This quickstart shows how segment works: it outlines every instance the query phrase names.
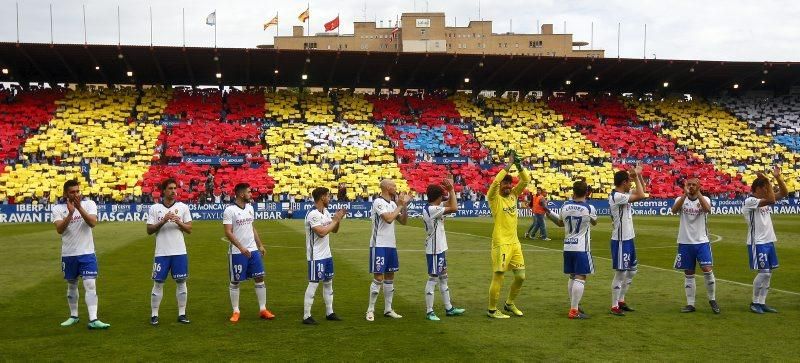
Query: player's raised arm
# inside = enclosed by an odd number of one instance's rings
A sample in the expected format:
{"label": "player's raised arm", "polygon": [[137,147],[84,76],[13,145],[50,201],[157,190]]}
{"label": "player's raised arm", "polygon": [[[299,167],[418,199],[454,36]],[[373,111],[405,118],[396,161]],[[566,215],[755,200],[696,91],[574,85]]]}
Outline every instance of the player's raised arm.
{"label": "player's raised arm", "polygon": [[331,232],[334,233],[338,233],[339,229],[341,225],[341,221],[345,218],[347,213],[347,209],[346,208],[342,208],[335,213],[334,216],[335,218],[341,211],[341,216],[335,225],[335,226]]}
{"label": "player's raised arm", "polygon": [[594,206],[590,205],[589,204],[590,212],[589,218],[591,226],[596,226],[598,222],[597,223],[598,218],[597,216],[597,212]]}
{"label": "player's raised arm", "polygon": [[553,222],[555,224],[561,227],[564,227],[564,223],[559,214],[548,209],[546,214],[547,218]]}
{"label": "player's raised arm", "polygon": [[444,210],[443,214],[451,214],[457,212],[458,208],[458,201],[457,201],[452,180],[448,178],[443,181],[442,185],[447,192],[449,193],[449,197],[447,205]]}
{"label": "player's raised arm", "polygon": [[630,196],[629,201],[630,203],[638,201],[647,198],[646,189],[645,183],[642,174],[642,166],[638,163],[630,173],[632,179],[635,179],[636,185]]}
{"label": "player's raised arm", "polygon": [[513,156],[513,161],[516,168],[519,173],[519,181],[516,186],[512,190],[512,194],[518,197],[518,196],[522,194],[530,182],[531,178],[527,169],[522,167],[520,158],[514,151]]}
{"label": "player's raised arm", "polygon": [[709,214],[711,213],[711,209],[710,200],[709,198],[705,196],[698,190],[697,194],[699,199],[701,208],[703,212]]}
{"label": "player's raised arm", "polygon": [[775,204],[777,199],[772,185],[768,178],[761,172],[757,172],[757,179],[763,179],[765,183],[765,192],[764,194],[765,198],[758,200],[758,208],[762,207]]}
{"label": "player's raised arm", "polygon": [[97,224],[97,208],[94,202],[89,201],[89,210],[86,210],[81,203],[80,196],[74,196],[73,202],[75,209],[82,217],[84,221],[90,228],[94,228]]}
{"label": "player's raised arm", "polygon": [[191,234],[192,230],[192,225],[191,214],[187,207],[185,209],[181,216],[173,215],[172,220],[175,224],[176,223],[181,231],[187,234]]}
{"label": "player's raised arm", "polygon": [[679,214],[686,199],[686,195],[684,192],[684,194],[677,198],[671,209],[671,213],[674,214]]}
{"label": "player's raised arm", "polygon": [[331,217],[332,221],[329,225],[324,225],[320,224],[312,227],[313,232],[320,237],[324,237],[330,233],[337,233],[340,225],[341,220],[345,217],[346,209],[340,209]]}
{"label": "player's raised arm", "polygon": [[775,166],[773,169],[773,174],[777,183],[779,188],[779,192],[775,196],[776,201],[785,198],[788,194],[788,189],[782,177],[781,170],[779,166]]}
{"label": "player's raised arm", "polygon": [[399,223],[406,225],[408,218],[408,212],[407,208],[409,203],[411,199],[411,195],[405,192],[399,194],[398,199],[399,203],[398,208],[400,208],[400,213],[396,218]]}
{"label": "player's raised arm", "polygon": [[487,199],[491,201],[492,200],[497,198],[499,194],[500,185],[503,180],[508,174],[513,163],[513,151],[509,151],[507,154],[508,160],[503,169],[499,171],[493,180],[488,189],[487,194]]}
{"label": "player's raised arm", "polygon": [[65,216],[58,215],[54,210],[53,215],[53,220],[56,227],[57,234],[63,234],[69,225],[70,221],[71,221],[74,214],[75,210],[74,206],[69,198],[66,199],[66,204],[68,212]]}

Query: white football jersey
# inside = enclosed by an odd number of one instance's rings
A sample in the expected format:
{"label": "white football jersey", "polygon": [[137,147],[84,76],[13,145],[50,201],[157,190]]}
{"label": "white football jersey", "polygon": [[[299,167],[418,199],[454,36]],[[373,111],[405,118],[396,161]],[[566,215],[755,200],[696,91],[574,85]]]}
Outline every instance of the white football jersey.
{"label": "white football jersey", "polygon": [[[247,204],[244,209],[235,204],[232,204],[226,208],[223,214],[223,225],[232,225],[232,232],[241,245],[250,251],[257,251],[258,247],[255,241],[253,229],[254,211],[251,205]],[[239,254],[242,252],[232,244],[230,244],[230,254]]]}
{"label": "white football jersey", "polygon": [[326,226],[333,222],[331,215],[327,209],[324,209],[322,213],[318,209],[314,208],[307,213],[305,220],[307,257],[307,261],[327,259],[332,257],[329,242],[330,233],[322,237],[316,234],[313,230],[314,227],[322,226]]}
{"label": "white football jersey", "polygon": [[444,225],[444,215],[445,207],[429,205],[423,208],[423,220],[426,232],[426,240],[425,244],[426,254],[440,254],[448,249]]}
{"label": "white football jersey", "polygon": [[[61,236],[62,242],[62,256],[76,256],[95,253],[94,246],[92,229],[84,220],[80,213],[76,210],[72,215],[71,220]],[[58,204],[53,206],[51,212],[53,222],[64,220],[69,214],[67,204]],[[97,207],[94,201],[88,200],[82,200],[81,205],[87,214],[97,216]]]}
{"label": "white football jersey", "polygon": [[370,247],[387,247],[396,248],[396,243],[394,223],[386,223],[380,215],[394,211],[398,207],[394,201],[389,201],[379,196],[373,203],[370,213],[372,224],[372,231],[370,243]]}
{"label": "white football jersey", "polygon": [[[187,253],[183,233],[175,222],[167,221],[156,233],[156,238],[155,257],[163,256],[182,255]],[[167,213],[171,212],[179,217],[183,223],[187,223],[192,221],[191,214],[188,206],[181,202],[175,202],[169,208],[162,203],[154,204],[149,208],[146,224],[151,225],[158,224]]]}
{"label": "white football jersey", "polygon": [[772,242],[776,242],[777,239],[773,227],[771,217],[771,206],[758,207],[760,199],[751,196],[746,198],[743,205],[742,212],[748,225],[747,245],[751,245],[752,243],[759,244],[764,244]]}
{"label": "white football jersey", "polygon": [[632,219],[633,211],[629,201],[630,197],[630,193],[622,193],[612,190],[609,197],[610,215],[612,219],[612,228],[611,239],[617,241],[632,240],[635,236]]}
{"label": "white football jersey", "polygon": [[[702,210],[702,206],[699,199],[691,200],[686,197],[680,212],[680,219],[678,236],[677,241],[680,244],[700,244],[709,242],[707,223],[708,214]],[[707,196],[702,196],[706,201],[710,206],[710,200]]]}
{"label": "white football jersey", "polygon": [[591,240],[590,233],[592,221],[597,219],[597,213],[594,207],[585,202],[576,202],[571,200],[563,204],[558,217],[564,222],[565,234],[563,251],[591,252]]}

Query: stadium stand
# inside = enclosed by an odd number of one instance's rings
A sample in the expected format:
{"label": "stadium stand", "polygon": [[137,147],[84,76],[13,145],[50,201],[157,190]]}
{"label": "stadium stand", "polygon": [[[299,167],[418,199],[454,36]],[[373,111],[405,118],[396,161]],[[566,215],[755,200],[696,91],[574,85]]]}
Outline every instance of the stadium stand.
{"label": "stadium stand", "polygon": [[288,90],[279,90],[276,92],[266,92],[264,105],[265,117],[280,122],[292,120],[299,120],[302,116],[299,107],[299,101],[296,93]]}
{"label": "stadium stand", "polygon": [[760,97],[754,96],[746,97],[725,97],[714,100],[741,119],[748,121],[759,133],[772,136],[776,142],[795,152],[800,152],[800,95],[786,95],[777,97]]}
{"label": "stadium stand", "polygon": [[260,89],[255,89],[240,91],[233,89],[227,94],[224,108],[225,118],[229,121],[249,121],[254,122],[264,118],[264,105],[265,99],[264,94],[264,90]]}
{"label": "stadium stand", "polygon": [[483,99],[489,118],[483,123],[476,125],[475,132],[477,139],[491,151],[491,156],[494,162],[500,162],[507,149],[515,149],[531,169],[532,182],[530,188],[541,187],[549,192],[555,198],[568,198],[571,194],[569,187],[575,177],[585,177],[588,183],[596,187],[608,188],[612,184],[613,172],[608,153],[596,147],[579,133],[561,124],[563,117],[552,110],[543,102],[518,101],[497,97]]}
{"label": "stadium stand", "polygon": [[[359,123],[351,124],[342,122],[322,125],[314,125],[302,123],[286,124],[268,128],[265,135],[266,147],[263,152],[273,165],[271,175],[275,178],[277,186],[275,192],[281,194],[281,198],[305,199],[309,196],[309,191],[322,182],[328,187],[334,189],[343,184],[347,187],[348,195],[352,198],[361,198],[366,199],[378,193],[380,180],[384,178],[396,178],[398,190],[407,191],[408,187],[397,166],[393,150],[380,128],[370,123]],[[328,112],[332,112],[333,108],[325,108]]]}
{"label": "stadium stand", "polygon": [[331,93],[336,107],[336,112],[340,115],[342,119],[351,122],[365,122],[370,121],[373,113],[373,104],[366,100],[363,94],[339,91]]}
{"label": "stadium stand", "polygon": [[[138,122],[133,116],[139,92],[132,88],[86,88],[66,93],[63,99],[55,101],[59,108],[55,117],[35,135],[25,141],[19,163],[0,178],[0,185],[4,185],[4,193],[16,201],[54,202],[61,193],[61,186],[66,179],[77,178],[85,181],[84,193],[116,201],[124,201],[141,195],[141,188],[137,184],[150,164],[161,127],[147,122]],[[143,97],[139,102],[148,102],[149,98]]]}
{"label": "stadium stand", "polygon": [[[178,199],[185,201],[221,201],[228,197],[236,183],[245,182],[251,185],[253,198],[262,199],[272,195],[275,183],[268,173],[270,165],[262,155],[261,139],[264,113],[264,92],[259,90],[240,91],[234,90],[224,93],[217,89],[201,89],[195,90],[179,89],[174,91],[169,104],[164,111],[164,119],[178,122],[173,126],[167,126],[158,138],[157,150],[164,156],[157,158],[160,162],[152,166],[144,176],[142,191],[156,198],[160,198],[159,183],[169,177],[174,177],[179,183]],[[244,163],[240,165],[230,165],[225,161],[220,161],[219,165],[196,164],[185,159],[192,156],[243,157]]]}
{"label": "stadium stand", "polygon": [[57,107],[55,101],[62,98],[67,90],[61,89],[44,88],[26,91],[22,90],[15,94],[9,89],[0,90],[0,136],[0,174],[7,172],[6,165],[10,167],[17,163],[21,146],[30,135],[38,131],[40,127],[47,124],[52,118]]}
{"label": "stadium stand", "polygon": [[316,92],[314,93],[303,93],[300,98],[300,108],[303,113],[303,118],[305,122],[312,124],[329,124],[335,121],[336,117],[333,111],[334,106],[329,95],[321,92]]}
{"label": "stadium stand", "polygon": [[800,169],[798,169],[798,154],[790,151],[785,147],[775,143],[770,135],[760,135],[745,122],[741,121],[721,107],[699,100],[685,101],[673,99],[663,101],[654,102],[629,100],[629,104],[635,107],[638,115],[644,119],[653,119],[666,120],[665,127],[660,129],[660,134],[670,137],[679,145],[706,161],[714,165],[716,169],[738,179],[749,185],[756,177],[755,173],[768,171],[774,165],[781,165],[784,178],[790,191],[797,190],[800,185]]}
{"label": "stadium stand", "polygon": [[[487,97],[455,92],[448,99],[439,94],[368,95],[344,91],[300,93],[289,90],[266,91],[262,89],[235,90],[147,87],[142,89],[112,88],[6,90],[0,91],[1,168],[0,197],[8,202],[49,202],[60,196],[60,184],[71,177],[86,181],[85,193],[108,201],[149,201],[149,195],[159,198],[158,183],[169,176],[179,180],[180,201],[225,202],[236,182],[249,182],[257,200],[294,201],[307,199],[310,189],[321,184],[333,189],[344,186],[350,199],[368,200],[378,193],[382,178],[396,178],[399,190],[423,194],[428,184],[452,175],[460,199],[481,200],[507,149],[517,149],[534,178],[529,188],[542,187],[558,200],[570,197],[569,184],[581,176],[597,189],[610,190],[613,171],[642,160],[653,197],[670,198],[679,195],[681,178],[686,175],[702,176],[705,190],[712,195],[735,196],[747,192],[755,171],[763,171],[775,161],[782,165],[790,191],[798,190],[797,153],[791,149],[797,126],[797,98],[727,98],[714,101],[731,111],[704,101],[643,101],[610,97],[542,100]],[[222,157],[218,164],[195,163],[191,157]],[[242,158],[243,164],[226,162],[227,157]]]}
{"label": "stadium stand", "polygon": [[404,96],[394,95],[373,95],[367,96],[367,100],[373,104],[373,112],[372,116],[374,121],[378,122],[382,121],[383,122],[401,123],[408,122],[413,120],[413,116]]}
{"label": "stadium stand", "polygon": [[[636,162],[642,162],[644,176],[649,179],[649,193],[656,198],[670,198],[682,194],[682,181],[685,176],[699,176],[703,182],[703,188],[707,193],[716,194],[744,192],[746,187],[733,176],[721,173],[714,169],[714,165],[708,163],[686,151],[684,146],[680,146],[668,138],[661,137],[645,122],[641,122],[634,109],[627,109],[617,98],[600,98],[598,99],[581,99],[574,101],[555,99],[550,101],[549,105],[564,116],[566,124],[580,131],[584,136],[610,153],[616,169],[626,169]],[[645,117],[645,121],[651,120]]]}

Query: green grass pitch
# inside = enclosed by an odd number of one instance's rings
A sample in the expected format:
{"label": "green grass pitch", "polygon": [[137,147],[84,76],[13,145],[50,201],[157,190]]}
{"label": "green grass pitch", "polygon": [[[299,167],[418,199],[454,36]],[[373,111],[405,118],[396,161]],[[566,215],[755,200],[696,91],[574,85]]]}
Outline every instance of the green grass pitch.
{"label": "green grass pitch", "polygon": [[[188,314],[192,324],[178,325],[173,281],[167,282],[161,309],[161,327],[149,326],[149,300],[154,237],[146,235],[144,223],[101,223],[94,229],[100,272],[98,283],[100,319],[113,325],[108,331],[87,331],[82,285],[80,303],[81,324],[66,329],[58,325],[69,315],[60,270],[60,240],[51,224],[0,225],[0,308],[3,320],[0,329],[0,360],[247,360],[331,360],[475,361],[479,360],[618,361],[791,361],[800,358],[800,241],[799,216],[772,216],[778,237],[777,250],[782,265],[774,274],[768,303],[781,311],[777,314],[755,315],[748,310],[754,273],[748,269],[745,242],[746,224],[741,216],[710,216],[721,315],[713,315],[707,305],[703,280],[698,280],[697,313],[678,313],[685,302],[681,274],[671,269],[676,250],[677,217],[634,217],[640,270],[626,299],[637,311],[623,317],[609,316],[611,271],[609,258],[609,217],[602,217],[592,234],[596,273],[589,278],[582,304],[592,319],[578,322],[567,319],[568,299],[560,249],[563,230],[548,224],[553,241],[523,241],[528,278],[516,303],[527,314],[522,318],[492,320],[484,316],[491,273],[489,254],[492,220],[487,218],[453,219],[447,221],[450,286],[454,304],[468,309],[464,317],[445,317],[437,290],[436,307],[442,322],[424,321],[424,233],[420,219],[396,227],[401,267],[396,277],[395,310],[405,317],[396,321],[378,316],[373,324],[364,320],[371,277],[367,270],[369,221],[345,220],[338,235],[331,236],[336,271],[334,308],[344,321],[324,321],[324,305],[318,289],[313,312],[320,326],[301,325],[303,295],[307,281],[302,220],[256,222],[266,248],[268,306],[278,317],[273,321],[260,321],[252,282],[244,282],[241,295],[242,318],[238,324],[229,323],[226,246],[220,222],[194,222],[194,232],[187,237],[190,265]],[[531,219],[527,218],[520,220],[520,236]],[[500,299],[506,296],[511,277],[507,277]],[[382,311],[382,294],[375,309]]]}

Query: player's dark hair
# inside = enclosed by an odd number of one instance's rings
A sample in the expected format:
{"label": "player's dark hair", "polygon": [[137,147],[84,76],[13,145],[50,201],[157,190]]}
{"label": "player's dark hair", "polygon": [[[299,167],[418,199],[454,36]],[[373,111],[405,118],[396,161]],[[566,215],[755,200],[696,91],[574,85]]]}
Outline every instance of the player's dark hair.
{"label": "player's dark hair", "polygon": [[585,197],[588,193],[589,189],[589,187],[585,181],[580,180],[573,183],[573,193],[575,197],[581,198]]}
{"label": "player's dark hair", "polygon": [[81,184],[75,179],[70,179],[72,180],[67,180],[63,185],[63,193],[66,194],[69,188],[76,187],[74,186],[78,186]]}
{"label": "player's dark hair", "polygon": [[631,179],[627,171],[623,170],[620,171],[617,171],[614,175],[614,185],[618,187],[619,186],[623,183]]}
{"label": "player's dark hair", "polygon": [[444,192],[443,188],[439,185],[434,184],[430,184],[427,188],[426,192],[428,201],[430,202],[440,198],[443,196]]}
{"label": "player's dark hair", "polygon": [[177,181],[173,178],[168,178],[160,183],[159,188],[160,191],[163,192],[168,188],[170,184],[175,184],[176,186],[178,185]]}
{"label": "player's dark hair", "polygon": [[769,185],[769,181],[767,178],[763,177],[758,177],[752,182],[751,189],[751,193],[755,193],[758,188],[764,187]]}
{"label": "player's dark hair", "polygon": [[312,195],[314,202],[318,202],[323,196],[329,193],[329,189],[324,187],[317,187],[312,191]]}
{"label": "player's dark hair", "polygon": [[502,180],[502,182],[506,182],[511,183],[513,182],[513,178],[512,176],[507,174]]}
{"label": "player's dark hair", "polygon": [[234,193],[238,195],[239,193],[243,192],[247,189],[251,187],[250,186],[248,183],[239,183],[238,185],[237,183],[234,189]]}

